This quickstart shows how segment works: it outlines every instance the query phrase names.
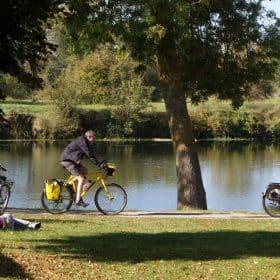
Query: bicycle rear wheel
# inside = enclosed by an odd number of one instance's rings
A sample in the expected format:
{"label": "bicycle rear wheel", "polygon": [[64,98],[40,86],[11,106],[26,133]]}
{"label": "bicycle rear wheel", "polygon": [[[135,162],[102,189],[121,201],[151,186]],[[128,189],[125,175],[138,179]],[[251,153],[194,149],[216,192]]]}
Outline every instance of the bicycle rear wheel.
{"label": "bicycle rear wheel", "polygon": [[4,182],[0,183],[0,214],[4,213],[4,211],[6,208],[7,207],[10,196],[10,186]]}
{"label": "bicycle rear wheel", "polygon": [[48,212],[52,214],[61,214],[67,212],[71,207],[73,203],[73,193],[69,186],[61,190],[59,199],[57,200],[51,200],[47,199],[45,189],[42,193],[41,198],[41,202],[44,209]]}
{"label": "bicycle rear wheel", "polygon": [[96,191],[95,198],[95,203],[98,210],[102,213],[106,215],[115,215],[123,211],[127,203],[127,195],[124,189],[120,185],[113,183],[111,183],[106,185],[108,189],[109,193],[106,193],[106,192],[103,187],[101,187]]}
{"label": "bicycle rear wheel", "polygon": [[263,194],[262,204],[263,202],[263,207],[266,213],[272,217],[280,217],[280,186],[279,184],[277,185],[273,185],[267,188],[267,189],[264,195]]}

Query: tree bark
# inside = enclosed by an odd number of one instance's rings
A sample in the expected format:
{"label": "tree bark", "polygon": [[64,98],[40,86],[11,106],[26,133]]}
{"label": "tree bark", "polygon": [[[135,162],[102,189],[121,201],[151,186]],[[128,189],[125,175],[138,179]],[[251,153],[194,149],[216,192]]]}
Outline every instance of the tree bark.
{"label": "tree bark", "polygon": [[163,92],[166,108],[170,131],[171,136],[176,157],[176,167],[177,177],[178,199],[177,208],[180,209],[184,207],[188,207],[202,209],[207,209],[206,195],[203,184],[202,179],[198,156],[196,149],[195,144],[190,117],[187,110],[186,99],[185,95],[178,81],[168,79],[162,83]]}

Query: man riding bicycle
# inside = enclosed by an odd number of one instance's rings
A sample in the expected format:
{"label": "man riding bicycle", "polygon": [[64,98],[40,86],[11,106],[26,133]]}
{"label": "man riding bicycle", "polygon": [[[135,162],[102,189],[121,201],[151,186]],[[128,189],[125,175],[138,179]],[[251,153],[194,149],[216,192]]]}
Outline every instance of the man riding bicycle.
{"label": "man riding bicycle", "polygon": [[93,163],[103,168],[107,164],[104,162],[99,162],[93,153],[91,153],[89,149],[90,145],[94,142],[95,138],[95,134],[93,130],[88,130],[81,136],[77,138],[69,144],[67,145],[62,154],[60,160],[61,165],[67,169],[75,178],[78,182],[76,194],[76,200],[75,202],[77,206],[87,207],[89,204],[84,202],[81,197],[81,194],[83,189],[83,185],[85,181],[85,174],[87,174],[87,168],[81,164],[81,160],[86,157]]}

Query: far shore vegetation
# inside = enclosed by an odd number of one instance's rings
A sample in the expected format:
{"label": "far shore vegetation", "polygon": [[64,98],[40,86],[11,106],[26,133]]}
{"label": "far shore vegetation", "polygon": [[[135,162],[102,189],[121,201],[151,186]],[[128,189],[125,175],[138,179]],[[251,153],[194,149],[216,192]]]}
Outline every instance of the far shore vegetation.
{"label": "far shore vegetation", "polygon": [[[170,138],[166,117],[164,103],[160,101],[148,103],[148,109],[143,111],[137,119],[132,122],[131,127],[131,132],[125,136],[116,129],[115,133],[112,133],[112,125],[113,117],[111,114],[111,106],[101,104],[79,105],[73,107],[74,114],[70,116],[68,120],[63,120],[55,105],[51,100],[35,101],[31,99],[23,99],[7,98],[1,106],[10,125],[0,127],[0,137],[2,140],[7,139],[19,139],[50,140],[71,138],[77,135],[87,128],[91,128],[97,131],[99,139],[150,139],[154,138],[165,139]],[[229,101],[218,101],[213,98],[198,105],[189,104],[189,109],[193,124],[196,139],[201,140],[222,139],[224,140],[241,139],[267,141],[274,141],[280,138],[280,98],[277,91],[275,96],[268,99],[245,101],[243,105],[238,109],[233,109]]]}

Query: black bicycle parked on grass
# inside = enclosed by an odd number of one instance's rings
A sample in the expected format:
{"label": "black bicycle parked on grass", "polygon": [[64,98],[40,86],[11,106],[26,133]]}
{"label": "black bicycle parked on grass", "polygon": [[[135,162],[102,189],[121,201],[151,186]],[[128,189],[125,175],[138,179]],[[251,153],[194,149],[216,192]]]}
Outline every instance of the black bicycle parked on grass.
{"label": "black bicycle parked on grass", "polygon": [[280,183],[270,183],[267,187],[266,191],[263,193],[262,197],[262,201],[263,207],[266,213],[272,217],[280,217]]}
{"label": "black bicycle parked on grass", "polygon": [[[11,192],[11,188],[13,184],[13,182],[9,181],[6,176],[4,176],[0,175],[0,214],[2,214],[6,208],[7,207]],[[4,167],[0,165],[0,170],[5,172],[7,171]]]}

